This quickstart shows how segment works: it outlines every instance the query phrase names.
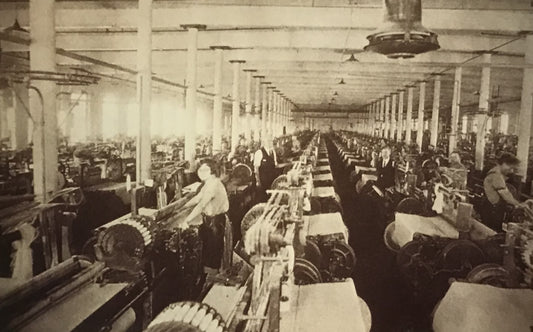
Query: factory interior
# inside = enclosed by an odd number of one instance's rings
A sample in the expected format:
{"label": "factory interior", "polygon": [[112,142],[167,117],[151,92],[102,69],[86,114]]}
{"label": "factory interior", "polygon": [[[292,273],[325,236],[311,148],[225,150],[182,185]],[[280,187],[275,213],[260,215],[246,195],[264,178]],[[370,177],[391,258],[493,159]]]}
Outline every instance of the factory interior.
{"label": "factory interior", "polygon": [[528,0],[4,0],[0,2],[0,331],[193,332],[425,332],[533,332],[533,6]]}

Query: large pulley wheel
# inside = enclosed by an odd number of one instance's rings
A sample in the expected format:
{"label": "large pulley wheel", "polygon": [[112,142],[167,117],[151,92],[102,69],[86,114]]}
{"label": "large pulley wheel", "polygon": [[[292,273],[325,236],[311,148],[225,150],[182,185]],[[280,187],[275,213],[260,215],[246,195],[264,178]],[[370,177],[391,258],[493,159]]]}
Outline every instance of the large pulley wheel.
{"label": "large pulley wheel", "polygon": [[356,263],[356,258],[355,254],[353,250],[349,245],[344,242],[339,241],[335,241],[332,248],[330,252],[329,261],[329,270],[332,275],[338,278],[345,278],[350,277],[352,273]]}
{"label": "large pulley wheel", "polygon": [[400,249],[400,246],[395,242],[393,238],[393,234],[395,230],[396,227],[395,222],[391,222],[385,229],[384,234],[384,242],[386,247],[390,250],[397,253]]}
{"label": "large pulley wheel", "polygon": [[424,204],[417,199],[413,197],[409,197],[405,198],[399,202],[396,208],[396,212],[410,214],[421,215],[423,212],[424,208]]}
{"label": "large pulley wheel", "polygon": [[299,285],[303,285],[321,283],[322,281],[321,275],[317,267],[309,261],[305,259],[301,258],[296,258],[295,260],[294,267],[293,271],[294,275],[295,284]]}
{"label": "large pulley wheel", "polygon": [[468,282],[472,283],[488,285],[504,288],[507,284],[507,280],[509,280],[510,276],[509,272],[502,266],[498,264],[492,263],[480,264],[469,272],[466,278]]}
{"label": "large pulley wheel", "polygon": [[281,175],[274,179],[274,180],[271,185],[271,189],[274,190],[282,189],[290,187],[289,186],[289,184],[288,180],[287,175]]}
{"label": "large pulley wheel", "polygon": [[244,216],[241,222],[241,233],[244,237],[248,230],[258,219],[263,213],[266,206],[266,203],[259,203],[252,207]]}
{"label": "large pulley wheel", "polygon": [[304,258],[310,262],[318,268],[322,267],[323,265],[323,255],[317,243],[314,239],[309,239],[309,238],[306,240],[306,244],[304,250]]}
{"label": "large pulley wheel", "polygon": [[171,304],[162,311],[149,325],[145,332],[174,331],[201,332],[202,331],[226,331],[226,324],[220,314],[213,308],[205,303],[191,302],[178,302]]}
{"label": "large pulley wheel", "polygon": [[247,165],[242,163],[239,163],[234,166],[231,173],[231,179],[233,179],[239,184],[244,184],[248,183],[252,181],[252,172],[251,168]]}
{"label": "large pulley wheel", "polygon": [[468,240],[453,240],[442,250],[441,255],[442,265],[445,270],[462,270],[466,269],[470,270],[474,267],[479,265],[485,262],[485,256],[482,250],[474,243]]}
{"label": "large pulley wheel", "polygon": [[413,262],[414,255],[418,255],[423,244],[418,241],[411,241],[407,243],[402,247],[401,247],[396,258],[397,264],[399,268],[404,274],[409,274],[407,273]]}

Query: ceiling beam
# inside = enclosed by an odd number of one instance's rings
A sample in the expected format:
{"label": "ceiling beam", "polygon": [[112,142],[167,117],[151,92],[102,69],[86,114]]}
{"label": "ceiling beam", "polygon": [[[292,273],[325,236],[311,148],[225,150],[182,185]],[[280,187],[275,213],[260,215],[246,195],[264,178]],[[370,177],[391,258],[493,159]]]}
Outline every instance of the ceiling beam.
{"label": "ceiling beam", "polygon": [[[360,7],[349,10],[345,8],[309,7],[297,6],[293,7],[279,6],[240,6],[216,5],[202,6],[182,3],[178,1],[155,1],[153,11],[154,30],[161,27],[174,27],[178,24],[204,24],[211,28],[219,26],[224,27],[308,27],[351,28],[376,29],[383,17],[383,8]],[[425,8],[423,12],[424,23],[429,29],[491,31],[498,30],[510,32],[533,30],[533,12],[524,10],[486,10]],[[136,27],[138,17],[136,1],[63,1],[56,4],[56,26],[61,27],[93,27],[96,21],[101,27]],[[13,4],[0,2],[1,22],[8,22],[18,16],[22,25],[28,25],[28,4]],[[83,15],[78,14],[83,11]]]}

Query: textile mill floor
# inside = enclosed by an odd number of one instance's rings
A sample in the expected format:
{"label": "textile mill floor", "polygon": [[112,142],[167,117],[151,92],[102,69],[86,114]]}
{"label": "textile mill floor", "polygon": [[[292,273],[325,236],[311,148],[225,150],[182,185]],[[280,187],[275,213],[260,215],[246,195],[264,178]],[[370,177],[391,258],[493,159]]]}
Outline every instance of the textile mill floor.
{"label": "textile mill floor", "polygon": [[355,189],[349,180],[350,171],[346,169],[332,142],[327,140],[328,153],[336,190],[340,197],[343,210],[343,217],[350,234],[350,243],[356,254],[357,262],[352,276],[359,296],[365,300],[369,307],[372,314],[372,332],[406,332],[431,331],[430,316],[433,307],[424,305],[416,302],[413,292],[398,271],[395,259],[395,254],[384,246],[383,235],[385,224],[379,210],[372,207],[367,198],[356,195]]}

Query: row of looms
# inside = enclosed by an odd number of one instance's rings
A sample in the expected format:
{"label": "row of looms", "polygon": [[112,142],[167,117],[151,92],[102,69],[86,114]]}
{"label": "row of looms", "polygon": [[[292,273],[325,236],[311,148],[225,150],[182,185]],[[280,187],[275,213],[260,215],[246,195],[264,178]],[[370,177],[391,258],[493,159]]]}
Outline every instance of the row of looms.
{"label": "row of looms", "polygon": [[199,332],[295,332],[304,331],[379,332],[400,331],[473,332],[530,331],[533,325],[533,162],[531,131],[533,124],[533,4],[523,0],[260,0],[0,0],[0,331]]}
{"label": "row of looms", "polygon": [[[335,146],[341,156],[358,198],[366,206],[360,211],[369,222],[380,222],[383,233],[382,241],[395,257],[398,270],[413,293],[413,299],[418,305],[425,306],[431,321],[425,323],[424,328],[440,331],[456,330],[461,331],[505,331],[511,326],[522,328],[531,324],[531,313],[533,264],[531,250],[533,243],[531,199],[515,190],[518,199],[526,201],[523,206],[508,210],[503,221],[503,231],[494,230],[486,226],[481,218],[483,206],[480,202],[483,191],[475,190],[481,180],[476,179],[477,174],[466,168],[455,168],[445,153],[420,153],[401,142],[387,141],[379,137],[349,132],[337,132],[332,135]],[[382,185],[379,180],[377,155],[386,144],[393,146],[394,176],[389,185]],[[458,315],[460,310],[453,301],[463,301],[483,323],[477,324],[468,319],[450,320],[453,315]],[[501,310],[496,323],[488,317],[494,308]],[[517,180],[510,177],[508,184],[512,189]],[[510,302],[516,304],[511,308],[507,308]],[[376,214],[374,210],[382,211]]]}

